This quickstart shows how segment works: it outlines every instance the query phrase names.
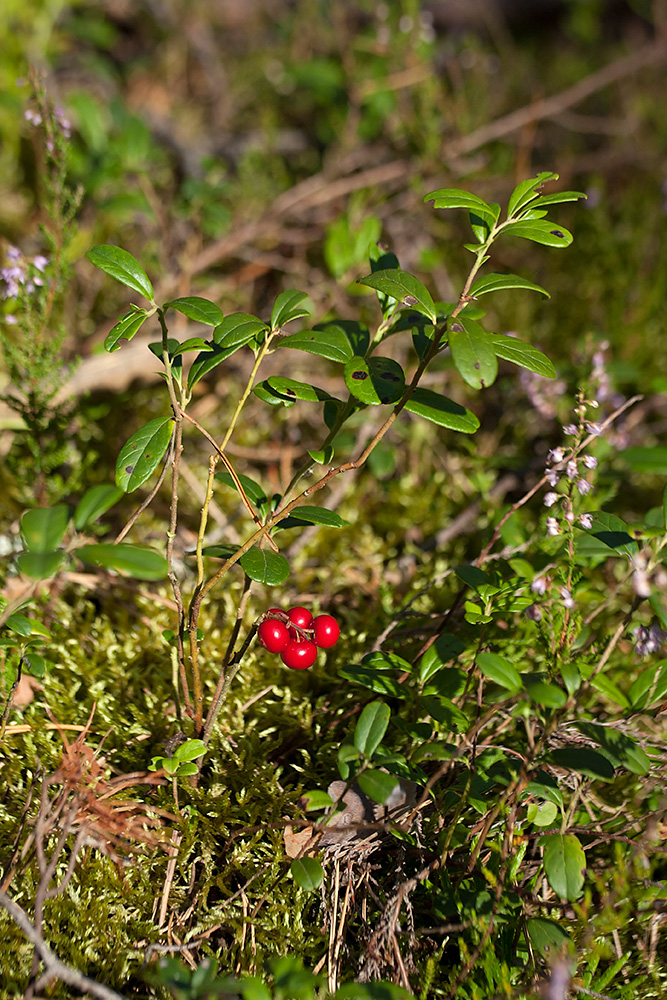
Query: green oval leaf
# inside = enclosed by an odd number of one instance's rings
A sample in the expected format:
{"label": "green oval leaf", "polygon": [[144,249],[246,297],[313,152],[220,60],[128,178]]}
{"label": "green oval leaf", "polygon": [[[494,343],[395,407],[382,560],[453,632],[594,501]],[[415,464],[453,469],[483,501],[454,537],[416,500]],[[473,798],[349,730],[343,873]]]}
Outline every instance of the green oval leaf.
{"label": "green oval leaf", "polygon": [[275,301],[271,316],[271,329],[275,331],[295,319],[308,316],[311,310],[299,305],[307,298],[307,294],[301,291],[292,289],[288,289],[279,294]]}
{"label": "green oval leaf", "polygon": [[110,484],[101,484],[88,489],[77,505],[74,515],[74,526],[78,532],[94,522],[111,508],[123,495],[124,491]]}
{"label": "green oval leaf", "polygon": [[346,363],[344,374],[345,382],[351,394],[365,404],[377,405],[397,402],[405,390],[405,377],[401,366],[391,358],[373,356],[368,359],[354,356]]}
{"label": "green oval leaf", "polygon": [[107,274],[146,297],[149,301],[153,301],[153,289],[146,273],[137,260],[129,253],[118,246],[105,244],[94,247],[87,254],[87,258],[96,266]]}
{"label": "green oval leaf", "polygon": [[301,382],[290,378],[278,376],[272,376],[265,381],[269,389],[280,396],[284,396],[291,400],[297,399],[317,402],[324,401],[334,398],[326,391],[307,383]]}
{"label": "green oval leaf", "polygon": [[503,235],[510,235],[520,237],[541,244],[553,247],[562,248],[570,245],[573,240],[572,234],[562,226],[548,220],[529,220],[510,223],[503,228]]}
{"label": "green oval leaf", "polygon": [[541,706],[549,708],[562,708],[567,702],[567,696],[566,692],[556,685],[537,680],[528,680],[525,685],[526,690],[532,701]]}
{"label": "green oval leaf", "polygon": [[370,757],[381,743],[389,723],[391,713],[388,705],[384,702],[374,701],[365,706],[356,724],[353,740],[356,748],[363,754]]}
{"label": "green oval leaf", "polygon": [[491,213],[491,206],[479,197],[463,189],[447,188],[432,192],[424,197],[425,202],[433,201],[435,209],[465,209],[475,212],[481,216]]}
{"label": "green oval leaf", "polygon": [[225,349],[221,348],[217,343],[212,343],[207,350],[197,355],[192,364],[189,371],[187,383],[189,390],[195,385],[207,374],[238,349],[234,347]]}
{"label": "green oval leaf", "polygon": [[117,324],[111,329],[105,338],[104,343],[104,347],[107,352],[111,353],[120,348],[119,340],[123,339],[130,341],[138,331],[149,316],[149,312],[144,309],[138,309],[135,307],[121,317]]}
{"label": "green oval leaf", "polygon": [[522,367],[541,376],[554,379],[557,373],[550,359],[538,349],[516,338],[501,334],[491,336],[492,345],[497,357]]}
{"label": "green oval leaf", "polygon": [[499,655],[489,652],[483,652],[477,656],[477,663],[484,676],[490,680],[509,690],[512,694],[516,694],[522,689],[522,680],[519,673],[510,661]]}
{"label": "green oval leaf", "polygon": [[150,548],[126,543],[102,543],[82,546],[74,550],[77,557],[87,563],[124,573],[136,579],[151,581],[157,581],[165,578],[168,571],[167,561],[164,556]]}
{"label": "green oval leaf", "polygon": [[571,937],[555,922],[546,918],[534,917],[526,920],[526,931],[530,942],[534,949],[545,959],[555,958],[565,949],[569,951],[572,947]]}
{"label": "green oval leaf", "polygon": [[312,790],[302,794],[299,800],[305,811],[316,811],[331,807],[334,802],[327,792],[320,790]]}
{"label": "green oval leaf", "polygon": [[267,329],[267,325],[256,317],[250,314],[240,312],[228,315],[214,331],[213,339],[223,350],[228,351],[227,356],[248,343],[262,331]]}
{"label": "green oval leaf", "polygon": [[549,293],[539,285],[535,284],[520,276],[509,274],[505,275],[492,273],[476,280],[468,293],[476,299],[483,295],[500,290],[517,288],[537,291],[548,298],[550,297]]}
{"label": "green oval leaf", "polygon": [[362,791],[372,800],[381,804],[385,804],[395,792],[400,784],[397,778],[393,775],[380,770],[370,769],[357,774],[357,782]]}
{"label": "green oval leaf", "polygon": [[650,758],[631,737],[609,726],[605,726],[590,722],[583,721],[574,723],[581,733],[599,744],[614,766],[622,766],[634,774],[645,775],[649,772],[651,764]]}
{"label": "green oval leaf", "polygon": [[71,514],[71,508],[63,503],[52,507],[35,508],[23,514],[20,523],[22,537],[27,548],[34,553],[48,553],[53,554],[63,540]]}
{"label": "green oval leaf", "polygon": [[297,349],[335,362],[344,363],[352,356],[354,352],[343,329],[335,326],[329,326],[326,330],[320,330],[304,331],[281,338],[277,347]]}
{"label": "green oval leaf", "polygon": [[269,586],[275,586],[281,584],[289,577],[290,569],[288,560],[282,555],[269,550],[260,549],[256,546],[252,546],[239,560],[242,567],[246,574],[251,579]]}
{"label": "green oval leaf", "polygon": [[162,459],[170,443],[174,420],[170,418],[157,418],[150,421],[131,436],[121,450],[116,463],[115,480],[118,487],[125,492],[131,492],[143,484],[151,475]]}
{"label": "green oval leaf", "polygon": [[543,861],[546,876],[550,886],[562,899],[575,900],[581,895],[585,877],[586,859],[584,851],[577,837],[573,835],[554,834],[545,836],[540,839],[540,844],[543,848]]}
{"label": "green oval leaf", "polygon": [[[266,492],[260,484],[250,477],[243,474],[238,474],[238,479],[246,494],[253,503],[260,505],[266,502],[267,498]],[[215,473],[215,479],[237,491],[238,489],[237,485],[230,473],[226,472]]]}
{"label": "green oval leaf", "polygon": [[491,337],[480,324],[473,320],[460,316],[451,325],[449,332],[449,342],[455,366],[467,384],[476,389],[490,386],[495,380],[497,373],[497,358]]}
{"label": "green oval leaf", "polygon": [[45,580],[55,576],[65,556],[65,551],[47,552],[34,552],[30,551],[19,554],[16,561],[20,572],[31,579],[38,580]]}
{"label": "green oval leaf", "polygon": [[404,686],[398,683],[394,676],[381,672],[369,667],[353,664],[348,664],[339,668],[338,672],[339,676],[360,685],[377,693],[404,699],[406,694]]}
{"label": "green oval leaf", "polygon": [[287,517],[276,525],[276,531],[278,530],[300,526],[307,524],[317,524],[326,526],[340,528],[350,523],[333,511],[320,507],[302,506],[297,508]]}
{"label": "green oval leaf", "polygon": [[509,199],[507,212],[508,218],[514,215],[538,196],[540,192],[540,188],[548,181],[557,180],[559,175],[549,171],[540,172],[536,177],[526,179],[518,184],[513,191]]}
{"label": "green oval leaf", "polygon": [[177,747],[171,758],[180,761],[192,761],[204,755],[206,751],[206,745],[201,739],[189,739]]}
{"label": "green oval leaf", "polygon": [[358,279],[358,283],[375,289],[426,316],[435,324],[438,320],[433,299],[424,285],[415,277],[411,274],[398,269],[383,269],[363,278]]}
{"label": "green oval leaf", "polygon": [[313,858],[305,857],[300,859],[296,859],[291,863],[290,868],[291,873],[296,883],[302,888],[310,892],[317,890],[321,885],[324,876],[322,867],[319,861]]}
{"label": "green oval leaf", "polygon": [[590,748],[580,747],[567,747],[553,750],[548,753],[546,758],[551,764],[569,770],[573,770],[583,774],[593,779],[612,780],[615,773],[614,767],[606,757]]}
{"label": "green oval leaf", "polygon": [[474,433],[479,427],[479,421],[473,413],[464,407],[442,395],[428,389],[417,387],[405,405],[406,410],[431,421],[440,426],[463,433]]}
{"label": "green oval leaf", "polygon": [[171,300],[164,305],[164,309],[173,308],[186,316],[193,321],[215,327],[223,322],[223,313],[219,306],[205,298],[197,296],[191,296]]}

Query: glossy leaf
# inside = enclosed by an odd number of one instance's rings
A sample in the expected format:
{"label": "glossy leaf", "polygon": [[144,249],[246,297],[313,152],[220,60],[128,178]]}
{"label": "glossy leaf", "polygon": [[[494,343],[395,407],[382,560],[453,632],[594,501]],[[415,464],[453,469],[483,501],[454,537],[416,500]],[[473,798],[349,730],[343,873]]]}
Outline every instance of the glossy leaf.
{"label": "glossy leaf", "polygon": [[285,582],[289,576],[290,569],[288,560],[282,555],[273,551],[260,549],[256,546],[252,546],[239,560],[242,567],[247,576],[251,579],[269,586],[275,586]]}
{"label": "glossy leaf", "polygon": [[593,779],[612,780],[615,772],[613,766],[607,758],[597,751],[584,747],[565,747],[550,751],[547,756],[547,760],[554,765],[569,770],[574,770]]}
{"label": "glossy leaf", "polygon": [[84,562],[124,573],[136,579],[151,581],[163,580],[167,575],[168,568],[166,559],[162,554],[148,547],[123,543],[115,545],[111,543],[83,545],[75,550],[75,555]]}
{"label": "glossy leaf", "polygon": [[416,277],[399,269],[394,270],[384,269],[357,280],[360,284],[370,287],[391,297],[428,317],[433,323],[437,323],[437,316],[433,300],[427,289]]}
{"label": "glossy leaf", "polygon": [[500,290],[513,289],[526,289],[536,291],[549,298],[549,294],[544,288],[517,275],[509,274],[498,274],[492,273],[477,279],[472,286],[469,294],[475,298],[478,298],[483,295]]}
{"label": "glossy leaf", "polygon": [[306,811],[316,811],[330,807],[334,804],[332,799],[327,792],[319,790],[314,790],[302,793],[300,803]]}
{"label": "glossy leaf", "polygon": [[386,702],[374,701],[365,706],[357,722],[354,733],[354,745],[361,754],[371,757],[381,742],[388,726],[391,712]]}
{"label": "glossy leaf", "polygon": [[573,240],[572,234],[562,226],[548,220],[535,220],[514,222],[505,226],[502,231],[503,235],[510,235],[523,238],[540,244],[558,248],[569,246]]}
{"label": "glossy leaf", "polygon": [[424,202],[433,201],[435,209],[456,209],[460,208],[475,212],[481,216],[493,214],[492,206],[479,197],[463,189],[448,188],[436,190],[425,196]]}
{"label": "glossy leaf", "polygon": [[219,306],[205,298],[197,296],[178,298],[165,303],[164,309],[172,308],[178,311],[193,321],[215,327],[223,322],[223,313]]}
{"label": "glossy leaf", "polygon": [[[238,479],[249,499],[254,503],[260,505],[268,499],[265,491],[262,486],[253,479],[243,474],[238,474]],[[237,491],[237,485],[229,472],[225,472],[215,473],[215,479]]]}
{"label": "glossy leaf", "polygon": [[519,673],[511,662],[499,655],[489,652],[483,652],[477,656],[477,664],[485,677],[508,690],[513,694],[517,694],[522,689],[522,680]]}
{"label": "glossy leaf", "polygon": [[71,514],[71,508],[64,504],[59,504],[52,507],[40,507],[27,511],[21,518],[21,535],[26,546],[32,553],[53,553],[61,543],[64,537]]}
{"label": "glossy leaf", "polygon": [[391,358],[372,356],[368,359],[354,356],[347,362],[344,372],[345,383],[351,394],[365,404],[374,405],[393,403],[399,400],[405,389],[405,377],[401,366]]}
{"label": "glossy leaf", "polygon": [[206,751],[206,745],[201,739],[188,739],[177,747],[172,755],[172,759],[180,761],[192,761],[204,755]]}
{"label": "glossy leaf", "polygon": [[130,341],[135,335],[149,316],[149,312],[144,309],[133,308],[128,313],[124,314],[118,322],[109,332],[106,336],[104,342],[104,348],[110,353],[120,348],[119,340],[123,339]]}
{"label": "glossy leaf", "polygon": [[456,659],[465,648],[463,641],[457,636],[443,632],[422,656],[418,664],[419,680],[424,684],[434,675],[445,668],[452,660]]}
{"label": "glossy leaf", "polygon": [[289,378],[280,376],[272,376],[265,381],[269,389],[278,395],[286,397],[292,400],[296,399],[316,402],[328,400],[334,398],[326,391],[306,383]]}
{"label": "glossy leaf", "polygon": [[168,448],[171,439],[174,422],[172,418],[157,418],[150,421],[131,436],[121,450],[117,460],[115,478],[117,486],[125,492],[131,492],[143,484],[156,469]]}
{"label": "glossy leaf", "polygon": [[381,804],[385,804],[395,792],[400,785],[398,778],[381,770],[369,769],[360,773],[357,777],[357,782],[362,791],[372,800]]}
{"label": "glossy leaf", "polygon": [[591,527],[588,531],[607,546],[631,558],[638,552],[638,544],[627,530],[627,526],[623,520],[615,515],[602,511],[598,511],[593,514]]}
{"label": "glossy leaf", "polygon": [[556,378],[556,370],[548,357],[535,347],[516,338],[505,335],[491,335],[492,345],[497,357],[515,364],[543,377]]}
{"label": "glossy leaf", "polygon": [[475,433],[479,426],[479,421],[473,413],[464,407],[442,395],[428,389],[417,387],[405,405],[406,410],[448,429],[468,434]]}
{"label": "glossy leaf", "polygon": [[287,517],[276,525],[276,530],[302,526],[305,524],[313,524],[339,528],[350,523],[342,518],[335,512],[322,507],[306,506],[299,506]]}
{"label": "glossy leaf", "polygon": [[92,248],[87,254],[88,259],[96,266],[107,274],[146,297],[149,301],[153,301],[153,289],[146,273],[137,260],[129,253],[120,247],[113,245],[104,244]]}
{"label": "glossy leaf", "polygon": [[584,192],[570,191],[563,191],[540,196],[531,203],[531,208],[541,208],[549,205],[575,201],[589,198]]}
{"label": "glossy leaf", "polygon": [[586,859],[584,851],[577,837],[570,834],[552,834],[541,838],[540,843],[543,848],[543,860],[545,873],[550,886],[557,895],[566,900],[575,900],[581,895],[585,877]]}
{"label": "glossy leaf", "polygon": [[514,216],[523,208],[539,196],[541,187],[548,181],[557,180],[559,175],[552,172],[547,171],[540,172],[537,176],[523,180],[517,185],[510,196],[508,203],[507,214],[508,218]]}
{"label": "glossy leaf", "polygon": [[213,340],[222,349],[229,352],[227,356],[248,343],[262,331],[267,329],[267,325],[256,317],[250,314],[240,312],[228,315],[215,329],[213,335]]}
{"label": "glossy leaf", "polygon": [[567,702],[567,694],[561,688],[554,684],[538,680],[527,680],[525,683],[525,688],[531,700],[542,707],[551,708],[562,708]]}
{"label": "glossy leaf", "polygon": [[30,551],[19,554],[16,559],[17,565],[21,573],[33,580],[46,580],[56,575],[65,557],[65,552],[61,550],[49,552],[38,552]]}
{"label": "glossy leaf", "polygon": [[291,873],[296,883],[302,888],[310,892],[317,890],[320,886],[323,880],[324,874],[320,862],[313,858],[308,857],[292,860],[290,868]]}
{"label": "glossy leaf", "polygon": [[221,348],[218,344],[212,342],[207,350],[197,355],[192,364],[189,371],[187,383],[189,390],[195,385],[207,374],[238,349],[235,347],[230,347],[226,349]]}
{"label": "glossy leaf", "polygon": [[307,297],[307,294],[299,290],[288,289],[279,294],[275,301],[271,316],[271,329],[276,330],[281,328],[292,320],[310,315],[310,309],[304,307],[300,305]]}
{"label": "glossy leaf", "polygon": [[468,727],[468,721],[465,715],[451,699],[440,696],[425,696],[420,699],[424,710],[434,719],[446,728],[450,732],[465,732]]}
{"label": "glossy leaf", "polygon": [[268,380],[257,384],[253,389],[253,393],[260,399],[270,405],[282,405],[288,408],[295,405],[296,400],[281,396],[272,391],[268,384]]}
{"label": "glossy leaf", "polygon": [[74,515],[74,526],[78,532],[94,522],[116,504],[120,498],[124,495],[124,491],[110,484],[100,484],[87,490],[77,505]]}
{"label": "glossy leaf", "polygon": [[460,316],[451,325],[449,332],[449,344],[455,366],[467,384],[476,389],[490,386],[495,380],[498,368],[496,355],[491,337],[480,324],[473,320]]}
{"label": "glossy leaf", "polygon": [[297,349],[335,362],[344,363],[353,356],[354,352],[347,336],[341,327],[333,325],[324,330],[315,330],[299,332],[283,338],[278,342],[278,347]]}

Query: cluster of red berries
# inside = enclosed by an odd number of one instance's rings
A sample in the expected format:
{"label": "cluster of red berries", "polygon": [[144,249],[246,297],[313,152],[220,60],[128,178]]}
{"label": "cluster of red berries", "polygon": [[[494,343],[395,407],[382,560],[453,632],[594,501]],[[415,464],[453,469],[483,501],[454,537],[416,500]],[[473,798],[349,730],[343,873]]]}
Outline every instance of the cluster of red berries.
{"label": "cluster of red berries", "polygon": [[297,605],[286,612],[276,608],[269,609],[267,615],[258,627],[258,637],[261,644],[272,653],[279,653],[284,664],[291,669],[307,669],[315,662],[318,648],[328,649],[335,645],[340,635],[340,628],[335,618],[325,613],[314,618],[309,610]]}

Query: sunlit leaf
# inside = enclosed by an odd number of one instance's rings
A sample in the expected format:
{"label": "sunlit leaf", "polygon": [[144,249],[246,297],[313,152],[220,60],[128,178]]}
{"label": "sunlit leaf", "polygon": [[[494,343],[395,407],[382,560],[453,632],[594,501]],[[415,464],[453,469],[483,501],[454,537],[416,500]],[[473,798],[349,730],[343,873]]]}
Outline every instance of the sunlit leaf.
{"label": "sunlit leaf", "polygon": [[242,567],[249,578],[269,586],[275,586],[285,582],[289,576],[290,570],[289,563],[285,556],[270,550],[266,550],[253,546],[239,560]]}
{"label": "sunlit leaf", "polygon": [[94,247],[87,254],[88,259],[96,266],[107,274],[146,297],[149,301],[153,301],[153,288],[144,270],[136,259],[129,253],[118,246],[105,244]]}
{"label": "sunlit leaf", "polygon": [[492,273],[477,279],[472,286],[469,294],[476,298],[489,293],[505,289],[526,289],[536,291],[549,298],[549,293],[542,287],[520,276],[511,274],[498,274]]}
{"label": "sunlit leaf", "polygon": [[557,180],[559,175],[550,171],[539,172],[537,176],[523,180],[516,186],[509,198],[507,212],[508,218],[514,216],[523,208],[534,200],[540,193],[541,187],[548,181]]}
{"label": "sunlit leaf", "polygon": [[124,573],[136,579],[151,581],[157,581],[165,578],[168,570],[167,561],[163,555],[147,547],[123,543],[116,544],[110,543],[101,543],[82,546],[74,550],[77,557],[86,562],[108,569]]}
{"label": "sunlit leaf", "polygon": [[365,706],[357,722],[354,733],[354,744],[361,754],[370,757],[381,743],[389,723],[391,713],[389,707],[385,702],[375,701]]}
{"label": "sunlit leaf", "polygon": [[276,299],[271,315],[271,329],[275,331],[295,319],[310,315],[310,309],[300,305],[307,297],[307,294],[301,291],[291,289],[281,292]]}
{"label": "sunlit leaf", "polygon": [[551,834],[541,838],[540,844],[543,848],[543,858],[545,873],[550,886],[557,895],[566,900],[575,900],[581,895],[585,877],[586,859],[584,851],[576,835]]}
{"label": "sunlit leaf", "polygon": [[197,296],[178,298],[165,303],[164,309],[172,308],[180,312],[193,321],[214,327],[223,322],[223,313],[219,306],[205,298]]}
{"label": "sunlit leaf", "polygon": [[400,785],[398,778],[381,770],[370,769],[361,772],[357,777],[357,782],[362,791],[374,801],[384,805],[395,792]]}
{"label": "sunlit leaf", "polygon": [[161,461],[170,443],[174,423],[173,418],[157,418],[150,421],[131,436],[122,449],[117,459],[115,477],[116,485],[125,492],[131,492],[139,487],[150,477]]}
{"label": "sunlit leaf", "polygon": [[499,655],[489,652],[483,652],[478,655],[477,664],[485,677],[505,688],[513,694],[517,694],[522,689],[522,680],[519,673],[511,662]]}
{"label": "sunlit leaf", "polygon": [[492,345],[497,357],[515,364],[543,377],[555,378],[557,372],[549,358],[538,349],[516,338],[501,334],[491,336]]}
{"label": "sunlit leaf", "polygon": [[454,363],[461,376],[472,388],[479,389],[490,386],[495,380],[498,368],[496,354],[491,337],[480,324],[473,320],[460,316],[449,327],[449,343]]}
{"label": "sunlit leaf", "polygon": [[405,389],[405,377],[401,366],[391,358],[372,356],[368,359],[354,356],[347,362],[344,372],[345,382],[351,394],[365,404],[374,405],[398,402]]}
{"label": "sunlit leaf", "polygon": [[357,280],[361,284],[372,288],[395,299],[402,304],[407,305],[426,316],[435,324],[438,320],[433,300],[427,289],[416,277],[399,269],[394,270],[384,269]]}
{"label": "sunlit leaf", "polygon": [[428,389],[417,387],[405,405],[406,410],[431,421],[436,424],[448,429],[464,433],[474,433],[479,427],[479,421],[473,413],[464,407],[442,395]]}
{"label": "sunlit leaf", "polygon": [[524,238],[537,243],[553,247],[562,248],[570,245],[573,240],[572,234],[562,226],[548,220],[528,220],[511,223],[503,228],[502,235],[510,235]]}
{"label": "sunlit leaf", "polygon": [[293,878],[300,887],[310,892],[317,890],[323,881],[324,874],[320,862],[313,858],[305,857],[300,859],[296,859],[292,861],[290,868]]}
{"label": "sunlit leaf", "polygon": [[130,341],[135,335],[149,316],[149,312],[144,309],[139,309],[135,307],[121,317],[120,319],[105,337],[104,348],[110,353],[120,348],[119,340],[123,339]]}

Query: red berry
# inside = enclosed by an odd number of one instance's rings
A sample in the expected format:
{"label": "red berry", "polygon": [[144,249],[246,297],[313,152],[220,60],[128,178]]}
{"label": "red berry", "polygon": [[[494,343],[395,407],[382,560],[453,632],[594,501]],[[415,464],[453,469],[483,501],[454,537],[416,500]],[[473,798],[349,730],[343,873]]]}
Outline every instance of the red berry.
{"label": "red berry", "polygon": [[299,606],[291,608],[288,612],[288,616],[291,622],[300,628],[305,629],[309,627],[313,619],[311,612],[307,608]]}
{"label": "red berry", "polygon": [[315,661],[317,654],[317,649],[314,643],[307,640],[301,642],[291,638],[281,653],[281,658],[287,667],[298,670],[309,668]]}
{"label": "red berry", "polygon": [[316,617],[313,622],[313,640],[316,645],[321,648],[332,648],[337,642],[340,635],[340,628],[335,618],[330,615],[323,614]]}
{"label": "red berry", "polygon": [[281,653],[286,647],[290,641],[290,636],[286,625],[279,621],[270,619],[262,622],[258,629],[258,637],[261,644],[268,650],[273,653]]}

